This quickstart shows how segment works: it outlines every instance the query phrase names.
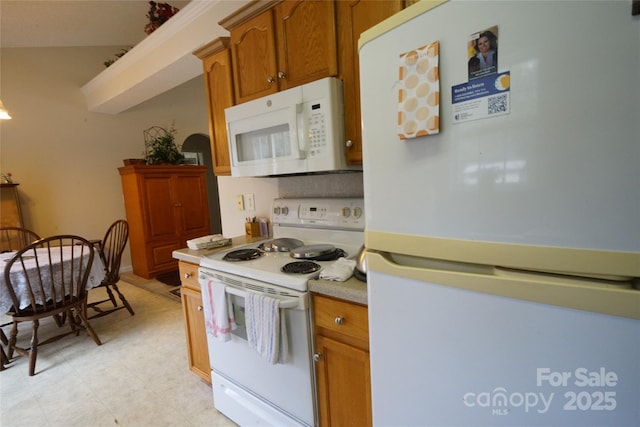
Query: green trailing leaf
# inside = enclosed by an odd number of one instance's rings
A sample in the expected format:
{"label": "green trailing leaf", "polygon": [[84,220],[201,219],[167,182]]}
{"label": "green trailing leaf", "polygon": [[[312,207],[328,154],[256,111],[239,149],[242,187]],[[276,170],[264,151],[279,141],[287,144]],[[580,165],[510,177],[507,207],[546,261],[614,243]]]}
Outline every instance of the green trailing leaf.
{"label": "green trailing leaf", "polygon": [[109,59],[103,62],[103,65],[104,63],[105,67],[109,67],[111,65],[118,59],[125,55],[132,47],[128,47],[130,48],[123,48],[118,52],[115,54],[116,58],[117,59]]}

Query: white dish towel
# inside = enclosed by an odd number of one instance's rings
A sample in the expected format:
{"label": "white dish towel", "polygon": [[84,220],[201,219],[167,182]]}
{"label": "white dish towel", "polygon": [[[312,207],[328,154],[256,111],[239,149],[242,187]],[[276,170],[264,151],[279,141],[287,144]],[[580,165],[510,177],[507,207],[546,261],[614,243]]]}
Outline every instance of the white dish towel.
{"label": "white dish towel", "polygon": [[215,337],[222,341],[229,341],[231,338],[231,331],[236,329],[237,326],[235,321],[232,304],[225,291],[225,285],[217,280],[205,279],[200,279],[203,303],[203,308],[205,320],[205,328],[208,335]]}
{"label": "white dish towel", "polygon": [[286,363],[288,359],[288,341],[285,318],[279,307],[280,303],[278,299],[254,292],[248,291],[245,300],[245,317],[247,333],[247,337],[250,347],[257,351],[260,356],[271,364],[282,363]]}
{"label": "white dish towel", "polygon": [[319,276],[321,280],[322,279],[330,280],[335,281],[345,281],[349,279],[353,274],[356,263],[354,260],[350,260],[343,257],[341,257],[333,263],[326,268],[322,270]]}

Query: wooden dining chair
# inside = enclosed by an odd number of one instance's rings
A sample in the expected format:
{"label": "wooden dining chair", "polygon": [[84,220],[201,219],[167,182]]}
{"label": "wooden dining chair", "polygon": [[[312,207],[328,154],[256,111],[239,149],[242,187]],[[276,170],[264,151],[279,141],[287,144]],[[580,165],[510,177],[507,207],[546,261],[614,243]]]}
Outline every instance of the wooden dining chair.
{"label": "wooden dining chair", "polygon": [[[4,283],[0,285],[6,286],[13,305],[9,312],[13,322],[8,341],[7,357],[11,360],[14,352],[29,358],[29,376],[34,375],[38,348],[72,333],[78,335],[83,328],[98,346],[102,343],[86,318],[87,286],[95,253],[93,244],[82,237],[70,235],[60,235],[45,238],[37,241],[20,250],[4,266]],[[70,330],[51,337],[42,342],[39,341],[38,329],[41,318],[64,315],[68,321]],[[24,322],[32,322],[32,333],[29,346],[21,347],[17,346],[18,325]]]}
{"label": "wooden dining chair", "polygon": [[2,227],[0,230],[0,252],[12,251],[16,251],[21,249],[33,242],[40,239],[40,236],[36,233],[28,229],[20,227]]}
{"label": "wooden dining chair", "polygon": [[[10,252],[20,250],[33,242],[40,239],[39,235],[33,231],[22,227],[0,227],[0,252]],[[5,366],[9,361],[4,348],[8,345],[8,340],[2,328],[11,324],[12,323],[6,323],[1,325],[0,326],[0,370],[4,370]]]}
{"label": "wooden dining chair", "polygon": [[9,345],[8,344],[8,340],[3,330],[1,328],[0,330],[0,371],[6,369],[5,365],[9,363],[9,360],[7,355],[5,351],[5,346]]}
{"label": "wooden dining chair", "polygon": [[[119,288],[117,284],[120,279],[119,273],[122,255],[124,251],[128,238],[128,234],[129,230],[127,221],[122,219],[114,222],[108,229],[102,241],[95,242],[100,256],[105,266],[105,277],[100,285],[94,289],[103,288],[107,293],[108,298],[89,303],[88,307],[98,312],[89,317],[90,319],[103,316],[112,313],[121,309],[126,308],[132,316],[135,314],[131,306]],[[110,301],[114,307],[107,309],[99,306]],[[122,305],[118,305],[114,292],[119,298]]]}

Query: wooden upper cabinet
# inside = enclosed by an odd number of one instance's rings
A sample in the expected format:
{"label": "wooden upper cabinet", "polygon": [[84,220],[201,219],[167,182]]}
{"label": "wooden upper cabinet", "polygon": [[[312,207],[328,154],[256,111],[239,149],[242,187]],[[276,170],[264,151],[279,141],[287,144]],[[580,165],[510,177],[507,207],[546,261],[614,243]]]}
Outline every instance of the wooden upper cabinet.
{"label": "wooden upper cabinet", "polygon": [[339,31],[338,48],[340,55],[340,77],[343,81],[344,86],[345,137],[348,142],[347,155],[347,162],[351,165],[362,165],[362,143],[360,97],[358,41],[361,33],[403,9],[405,2],[401,0],[344,0],[337,2],[337,18]]}
{"label": "wooden upper cabinet", "polygon": [[323,78],[336,76],[343,80],[344,96],[345,138],[347,142],[347,161],[349,165],[362,165],[362,151],[358,42],[361,33],[401,10],[414,0],[262,0],[251,2],[219,23],[230,32],[229,48],[231,55],[232,79],[228,73],[229,60],[223,61],[224,55],[205,59],[205,73],[212,127],[211,132],[214,157],[214,170],[217,175],[230,175],[230,167],[224,110],[228,106],[245,102]]}
{"label": "wooden upper cabinet", "polygon": [[225,175],[231,175],[230,160],[225,116],[224,109],[234,105],[234,98],[231,55],[229,47],[229,37],[224,37],[215,40],[193,53],[203,61],[204,75],[208,111],[209,115],[209,129],[213,169],[214,174],[218,176]]}
{"label": "wooden upper cabinet", "polygon": [[280,90],[286,89],[297,86],[329,76],[337,76],[338,72],[335,7],[335,2],[326,0],[310,1],[289,0],[276,5],[275,12],[277,35],[276,39],[278,47],[277,55],[278,67],[279,79],[279,86]]}
{"label": "wooden upper cabinet", "polygon": [[251,18],[229,28],[236,103],[241,103],[322,78],[338,75],[337,48],[337,39],[335,15],[335,2],[327,0],[285,0]]}
{"label": "wooden upper cabinet", "polygon": [[249,21],[231,30],[230,34],[234,81],[235,85],[235,95],[237,103],[242,103],[246,101],[277,92],[278,90],[275,34],[272,10],[267,10]]}

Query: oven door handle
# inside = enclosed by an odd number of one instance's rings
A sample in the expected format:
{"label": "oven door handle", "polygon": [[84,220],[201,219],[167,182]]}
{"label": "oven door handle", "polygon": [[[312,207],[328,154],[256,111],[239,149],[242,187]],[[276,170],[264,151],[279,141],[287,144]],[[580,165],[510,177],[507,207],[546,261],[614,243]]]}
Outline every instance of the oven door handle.
{"label": "oven door handle", "polygon": [[[279,308],[283,309],[297,308],[299,304],[298,299],[279,299],[280,303]],[[225,292],[235,295],[246,299],[247,293],[243,291],[230,286],[225,286]]]}

